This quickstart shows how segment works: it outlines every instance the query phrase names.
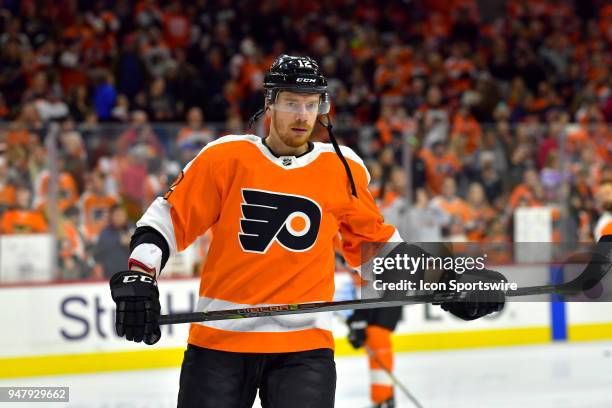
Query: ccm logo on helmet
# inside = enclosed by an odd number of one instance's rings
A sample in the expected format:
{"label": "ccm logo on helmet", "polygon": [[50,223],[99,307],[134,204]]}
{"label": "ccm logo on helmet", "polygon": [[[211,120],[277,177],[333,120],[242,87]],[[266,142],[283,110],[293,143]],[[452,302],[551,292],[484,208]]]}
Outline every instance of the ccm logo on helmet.
{"label": "ccm logo on helmet", "polygon": [[310,249],[316,241],[318,235],[322,214],[320,206],[314,201],[306,197],[252,189],[242,189],[243,202],[241,206],[243,218],[240,219],[240,226],[239,241],[242,248],[245,252],[265,253],[275,240],[282,246],[289,251],[300,252]]}
{"label": "ccm logo on helmet", "polygon": [[141,275],[127,275],[123,277],[123,283],[130,283],[135,282],[139,280],[144,283],[155,283],[155,282],[152,277]]}
{"label": "ccm logo on helmet", "polygon": [[298,78],[297,77],[296,82],[311,83],[317,82],[316,81],[316,79],[312,78]]}

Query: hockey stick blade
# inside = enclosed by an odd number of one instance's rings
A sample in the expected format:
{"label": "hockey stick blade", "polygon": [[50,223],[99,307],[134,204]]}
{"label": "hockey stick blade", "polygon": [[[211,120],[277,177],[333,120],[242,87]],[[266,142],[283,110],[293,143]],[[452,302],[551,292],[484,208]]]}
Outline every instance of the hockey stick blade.
{"label": "hockey stick blade", "polygon": [[568,295],[575,295],[581,292],[590,290],[598,283],[599,283],[610,270],[612,266],[612,235],[608,235],[601,238],[594,249],[592,257],[588,264],[580,275],[574,279],[568,282],[556,285],[549,285],[519,288],[516,290],[506,293],[506,296],[521,296],[551,294]]}
{"label": "hockey stick blade", "polygon": [[[342,310],[379,308],[431,303],[437,303],[459,301],[465,297],[466,292],[441,292],[410,295],[397,300],[370,299],[309,303],[262,306],[248,308],[184,313],[165,315],[160,316],[159,325],[213,321],[257,317],[338,311]],[[581,291],[593,288],[611,269],[612,255],[612,236],[605,236],[598,243],[590,262],[578,277],[569,282],[556,285],[547,285],[526,287],[507,292],[506,296],[522,296],[552,294],[576,294]]]}

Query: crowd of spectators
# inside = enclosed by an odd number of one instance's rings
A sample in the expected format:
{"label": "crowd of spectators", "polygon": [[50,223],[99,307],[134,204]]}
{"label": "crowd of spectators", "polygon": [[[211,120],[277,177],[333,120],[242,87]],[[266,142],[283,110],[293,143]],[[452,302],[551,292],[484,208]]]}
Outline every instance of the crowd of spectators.
{"label": "crowd of spectators", "polygon": [[[264,0],[127,1],[28,0],[2,3],[0,10],[0,187],[0,233],[55,231],[57,235],[63,277],[101,276],[113,261],[99,255],[117,243],[124,246],[132,224],[155,196],[163,193],[171,181],[204,144],[225,134],[245,132],[248,119],[263,103],[262,78],[274,58],[283,52],[315,57],[327,78],[333,101],[331,114],[339,138],[364,158],[372,176],[372,190],[387,218],[403,226],[404,238],[423,241],[445,239],[493,242],[512,240],[512,216],[517,207],[552,206],[556,240],[592,240],[592,228],[600,213],[596,192],[601,181],[612,177],[612,6],[603,0],[559,1],[391,0],[332,0],[328,1]],[[59,123],[59,133],[50,141],[51,123]],[[61,217],[50,223],[50,211],[56,209]],[[325,131],[317,128],[315,138],[325,141]],[[51,172],[59,176],[50,184]]]}

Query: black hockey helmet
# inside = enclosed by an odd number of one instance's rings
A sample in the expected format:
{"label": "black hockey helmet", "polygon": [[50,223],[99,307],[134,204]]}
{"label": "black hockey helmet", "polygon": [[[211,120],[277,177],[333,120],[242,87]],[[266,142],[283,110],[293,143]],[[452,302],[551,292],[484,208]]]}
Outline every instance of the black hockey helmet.
{"label": "black hockey helmet", "polygon": [[264,77],[265,100],[266,106],[255,113],[248,123],[249,128],[262,116],[268,106],[274,103],[279,92],[284,91],[303,93],[322,94],[319,103],[318,115],[326,117],[325,122],[318,118],[319,123],[327,129],[334,149],[342,162],[349,180],[352,195],[357,197],[355,183],[349,166],[333,134],[331,121],[329,117],[330,105],[330,98],[327,88],[327,81],[315,60],[309,57],[291,56],[284,54],[275,59],[268,73]]}
{"label": "black hockey helmet", "polygon": [[273,104],[279,91],[286,91],[302,93],[322,94],[319,107],[319,114],[323,115],[329,113],[330,105],[330,99],[327,90],[327,80],[320,71],[317,62],[309,57],[291,56],[283,54],[274,61],[269,72],[264,75],[264,88],[266,91],[266,104]]}

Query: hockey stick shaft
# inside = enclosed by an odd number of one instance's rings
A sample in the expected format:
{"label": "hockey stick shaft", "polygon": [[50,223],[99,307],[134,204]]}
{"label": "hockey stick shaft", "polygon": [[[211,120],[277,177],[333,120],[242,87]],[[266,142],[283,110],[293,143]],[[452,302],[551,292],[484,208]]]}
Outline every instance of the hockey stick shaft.
{"label": "hockey stick shaft", "polygon": [[[467,292],[439,292],[406,296],[397,300],[366,299],[331,302],[306,303],[264,306],[238,309],[183,313],[160,316],[160,325],[224,320],[246,318],[336,311],[352,309],[366,309],[432,303],[436,303],[460,301],[466,296]],[[609,271],[611,267],[612,252],[611,245],[612,237],[607,237],[598,243],[592,259],[580,275],[572,281],[557,285],[548,285],[525,287],[506,292],[506,296],[511,297],[551,294],[572,295],[591,288],[600,281]]]}
{"label": "hockey stick shaft", "polygon": [[452,294],[446,294],[440,293],[441,297],[429,294],[418,295],[405,297],[400,300],[392,300],[370,299],[329,302],[307,303],[266,306],[262,306],[240,309],[222,310],[203,312],[194,312],[165,315],[160,316],[159,325],[182,323],[187,323],[211,321],[257,317],[286,315],[308,313],[329,312],[354,309],[365,309],[385,307],[403,306],[413,304],[421,304],[435,302],[455,301],[460,299]]}
{"label": "hockey stick shaft", "polygon": [[[292,304],[253,307],[249,308],[173,314],[160,316],[160,325],[211,321],[257,317],[286,315],[308,313],[329,312],[353,309],[366,309],[430,303],[437,303],[459,301],[465,296],[465,292],[457,292],[453,293],[443,292],[442,293],[407,296],[399,300],[366,299],[329,302]],[[558,293],[557,290],[563,285],[546,285],[533,287],[519,288],[522,292],[518,293],[507,292],[506,296],[522,296],[540,294]],[[565,290],[563,294],[568,294]]]}

